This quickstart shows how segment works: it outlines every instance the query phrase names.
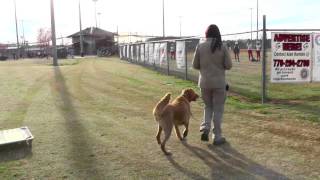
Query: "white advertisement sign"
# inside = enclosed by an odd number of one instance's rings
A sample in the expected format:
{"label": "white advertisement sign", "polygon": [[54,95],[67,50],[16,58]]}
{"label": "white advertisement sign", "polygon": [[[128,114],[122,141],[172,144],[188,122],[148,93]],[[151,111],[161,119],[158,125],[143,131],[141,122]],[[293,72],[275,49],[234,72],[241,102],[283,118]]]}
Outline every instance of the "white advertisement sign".
{"label": "white advertisement sign", "polygon": [[154,58],[153,56],[154,52],[153,54],[154,50],[153,52],[154,47],[153,49],[153,43],[150,43],[149,46],[149,57],[148,55],[149,59],[149,64],[153,65],[154,63]]}
{"label": "white advertisement sign", "polygon": [[134,46],[132,45],[130,45],[130,59],[133,60],[134,60],[134,54],[133,51],[134,53],[133,49],[134,51]]}
{"label": "white advertisement sign", "polygon": [[160,63],[160,43],[155,43],[154,46],[154,60],[156,65],[159,65]]}
{"label": "white advertisement sign", "polygon": [[128,60],[130,57],[130,49],[128,44],[126,47],[127,50],[126,57]]}
{"label": "white advertisement sign", "polygon": [[146,43],[145,46],[145,50],[144,48],[145,52],[145,63],[149,62],[149,44]]}
{"label": "white advertisement sign", "polygon": [[144,44],[141,44],[140,47],[140,61],[143,62],[144,62],[145,56],[144,52],[145,54],[144,49]]}
{"label": "white advertisement sign", "polygon": [[127,46],[122,46],[122,58],[125,59],[126,57],[125,53],[126,53],[125,49],[126,51],[125,47]]}
{"label": "white advertisement sign", "polygon": [[313,81],[320,82],[320,33],[314,33],[313,35],[314,41],[313,39],[314,45],[314,51],[313,58],[314,56],[313,67]]}
{"label": "white advertisement sign", "polygon": [[140,58],[140,46],[138,43],[136,46],[135,44],[135,49],[136,47],[135,52],[135,60],[138,62]]}
{"label": "white advertisement sign", "polygon": [[280,32],[274,33],[274,31],[271,35],[272,40],[271,44],[272,48],[271,73],[271,82],[276,83],[290,83],[309,82],[311,81],[312,51],[312,39],[310,33],[294,33]]}
{"label": "white advertisement sign", "polygon": [[177,41],[176,44],[176,58],[177,68],[180,69],[185,68],[186,57],[185,56],[185,41]]}
{"label": "white advertisement sign", "polygon": [[160,66],[167,66],[167,55],[168,57],[167,52],[167,43],[161,43],[160,48]]}
{"label": "white advertisement sign", "polygon": [[122,50],[123,46],[119,46],[119,51],[118,49],[119,52],[119,56],[121,60],[123,57]]}

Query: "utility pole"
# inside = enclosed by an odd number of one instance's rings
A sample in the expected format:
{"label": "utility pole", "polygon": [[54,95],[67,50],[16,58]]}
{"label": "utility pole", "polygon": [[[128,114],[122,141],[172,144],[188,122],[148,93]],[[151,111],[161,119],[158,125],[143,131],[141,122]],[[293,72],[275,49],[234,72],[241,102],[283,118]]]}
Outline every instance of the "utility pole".
{"label": "utility pole", "polygon": [[259,17],[258,19],[259,15],[259,10],[258,1],[260,0],[257,0],[257,18],[256,16],[257,20],[257,27],[256,40],[258,43],[258,31],[259,29],[258,30],[259,24],[259,20],[258,22]]}
{"label": "utility pole", "polygon": [[83,47],[83,41],[82,28],[81,15],[81,11],[80,0],[79,1],[79,23],[80,29],[79,33],[80,39],[80,54],[82,58],[84,56]]}
{"label": "utility pole", "polygon": [[22,30],[22,40],[21,44],[22,42],[21,48],[22,46],[21,50],[23,47],[23,52],[21,52],[19,53],[24,55],[22,55],[23,59],[26,53],[25,50],[26,49],[25,46],[25,39],[24,26],[24,22],[25,21],[21,20]]}
{"label": "utility pole", "polygon": [[251,14],[251,43],[252,41],[252,12],[253,8],[250,8]]}
{"label": "utility pole", "polygon": [[262,46],[263,52],[262,57],[262,90],[261,103],[264,104],[266,102],[267,98],[267,90],[266,83],[267,85],[266,74],[266,49],[267,41],[266,24],[266,15],[263,15],[263,33]]}
{"label": "utility pole", "polygon": [[179,20],[180,34],[180,38],[182,35],[181,31],[182,27],[182,21],[181,23],[182,16],[179,16]]}
{"label": "utility pole", "polygon": [[164,0],[162,0],[162,4],[163,16],[163,37],[165,37],[165,15],[164,12],[165,14],[164,7]]}
{"label": "utility pole", "polygon": [[119,46],[119,37],[118,24],[117,27],[117,43]]}
{"label": "utility pole", "polygon": [[56,40],[55,25],[54,9],[54,5],[53,0],[50,0],[51,4],[50,3],[51,7],[51,26],[52,42],[52,46],[53,60],[53,64],[54,66],[58,66],[57,53],[56,44]]}
{"label": "utility pole", "polygon": [[16,0],[14,0],[14,4],[15,14],[15,18],[16,32],[17,47],[16,54],[16,58],[19,59],[20,55],[19,39],[18,34],[18,27],[17,20],[16,5]]}

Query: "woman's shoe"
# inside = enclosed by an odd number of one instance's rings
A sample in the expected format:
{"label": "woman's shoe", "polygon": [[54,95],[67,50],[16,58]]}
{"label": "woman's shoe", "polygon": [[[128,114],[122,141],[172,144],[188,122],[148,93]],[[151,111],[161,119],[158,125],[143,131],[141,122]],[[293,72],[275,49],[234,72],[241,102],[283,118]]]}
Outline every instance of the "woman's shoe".
{"label": "woman's shoe", "polygon": [[226,143],[226,139],[223,137],[222,137],[218,139],[214,139],[213,144],[214,145],[221,145]]}
{"label": "woman's shoe", "polygon": [[203,132],[201,136],[201,141],[209,141],[209,135],[208,134],[210,133],[204,132]]}

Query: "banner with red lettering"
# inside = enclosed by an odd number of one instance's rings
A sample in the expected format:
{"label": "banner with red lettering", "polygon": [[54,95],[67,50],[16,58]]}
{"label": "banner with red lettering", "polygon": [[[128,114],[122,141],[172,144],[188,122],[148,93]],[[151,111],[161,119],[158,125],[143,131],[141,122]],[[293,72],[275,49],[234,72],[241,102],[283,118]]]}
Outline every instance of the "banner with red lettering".
{"label": "banner with red lettering", "polygon": [[167,58],[168,60],[167,55],[168,57],[167,52],[167,42],[163,43],[161,43],[160,48],[160,66],[167,66]]}
{"label": "banner with red lettering", "polygon": [[177,67],[178,69],[182,69],[185,68],[186,57],[185,54],[186,54],[185,51],[185,41],[176,41],[176,61]]}
{"label": "banner with red lettering", "polygon": [[314,33],[313,35],[314,41],[313,39],[314,45],[314,51],[313,58],[314,56],[313,63],[313,81],[315,81],[320,82],[320,33]]}
{"label": "banner with red lettering", "polygon": [[298,33],[276,32],[278,33],[273,32],[271,35],[272,56],[271,65],[271,82],[276,83],[288,83],[311,82],[312,51],[312,38],[311,33]]}

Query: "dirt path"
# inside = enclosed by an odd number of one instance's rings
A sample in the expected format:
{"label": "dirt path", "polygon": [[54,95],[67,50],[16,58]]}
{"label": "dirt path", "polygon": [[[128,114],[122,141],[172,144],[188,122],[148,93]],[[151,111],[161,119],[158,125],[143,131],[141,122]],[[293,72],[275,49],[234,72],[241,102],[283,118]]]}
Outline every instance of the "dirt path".
{"label": "dirt path", "polygon": [[[172,92],[174,97],[178,95],[181,89],[188,87],[196,88],[194,84],[178,79],[161,75],[150,70],[115,59],[92,59],[82,61],[78,64],[54,68],[50,66],[29,63],[28,70],[19,69],[20,79],[13,76],[2,78],[7,83],[0,87],[1,93],[9,93],[13,96],[21,93],[18,98],[10,99],[3,97],[12,108],[6,108],[1,101],[0,110],[9,116],[0,116],[0,127],[12,128],[10,126],[25,125],[29,126],[35,136],[32,154],[20,159],[10,159],[0,162],[0,176],[4,179],[155,179],[320,179],[320,128],[319,124],[301,120],[294,109],[283,109],[279,107],[269,105],[265,106],[256,105],[240,97],[234,96],[228,98],[224,119],[223,130],[228,141],[226,145],[217,147],[207,143],[200,142],[200,135],[198,131],[199,122],[202,117],[202,105],[201,101],[192,104],[192,111],[196,120],[192,119],[188,140],[182,144],[173,134],[169,141],[168,148],[174,155],[167,157],[163,155],[155,140],[156,126],[151,113],[154,104],[167,92]],[[14,74],[18,68],[14,65],[6,66],[0,65],[0,73],[5,74],[7,70]],[[15,112],[19,113],[23,110],[23,117],[12,116]],[[14,105],[22,102],[26,105],[22,109]],[[20,91],[14,90],[20,87],[26,90]]]}

